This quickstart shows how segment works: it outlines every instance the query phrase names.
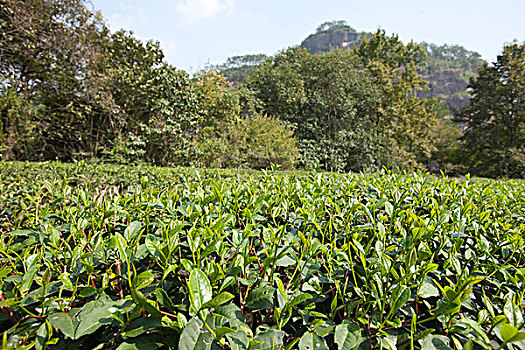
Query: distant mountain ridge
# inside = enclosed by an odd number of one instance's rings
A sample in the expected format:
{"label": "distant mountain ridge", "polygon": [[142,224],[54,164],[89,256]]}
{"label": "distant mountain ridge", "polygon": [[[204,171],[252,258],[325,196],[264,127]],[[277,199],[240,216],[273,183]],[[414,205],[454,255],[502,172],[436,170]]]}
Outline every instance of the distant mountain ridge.
{"label": "distant mountain ridge", "polygon": [[[452,114],[468,104],[469,100],[467,89],[470,78],[476,76],[477,68],[483,64],[480,54],[466,49],[460,45],[439,45],[424,42],[420,43],[427,54],[426,60],[427,65],[421,69],[421,73],[426,81],[428,81],[430,90],[418,93],[422,97],[435,96],[446,104]],[[338,49],[348,50],[359,45],[360,41],[369,37],[372,33],[364,32],[359,32],[343,21],[332,21],[321,24],[314,33],[305,38],[300,45],[303,49],[307,49],[313,54],[332,51]],[[245,76],[261,63],[265,62],[268,56],[260,54],[256,55],[236,56],[228,59],[226,63],[215,67],[220,72],[236,84],[243,81]]]}
{"label": "distant mountain ridge", "polygon": [[[426,60],[427,66],[422,69],[421,73],[425,80],[429,82],[430,91],[418,93],[422,97],[434,96],[446,103],[452,113],[468,104],[469,98],[467,90],[469,78],[476,75],[477,68],[481,66],[483,62],[479,53],[470,51],[459,45],[438,45],[424,42],[420,43],[427,54]],[[301,47],[308,50],[312,53],[326,52],[338,49],[347,50],[359,45],[360,41],[368,37],[372,33],[358,32],[344,21],[325,22],[317,28],[316,33],[310,35],[301,43]]]}

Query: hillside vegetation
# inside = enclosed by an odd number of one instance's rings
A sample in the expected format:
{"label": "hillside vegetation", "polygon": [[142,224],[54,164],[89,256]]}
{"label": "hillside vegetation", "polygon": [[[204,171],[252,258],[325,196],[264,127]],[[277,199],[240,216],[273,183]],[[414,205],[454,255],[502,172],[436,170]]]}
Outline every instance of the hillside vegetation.
{"label": "hillside vegetation", "polygon": [[[435,44],[422,42],[422,47],[427,55],[424,60],[426,65],[421,68],[421,73],[429,85],[429,92],[420,93],[422,97],[435,96],[448,105],[451,113],[468,105],[469,96],[466,90],[470,78],[476,75],[477,68],[481,67],[483,61],[478,53],[470,51],[459,45],[449,45],[445,44],[441,46]],[[325,23],[319,26],[315,33],[310,35],[301,43],[302,47],[313,53],[325,52],[337,49],[350,50],[359,45],[362,40],[370,37],[371,33],[358,32],[344,21],[334,21]]]}
{"label": "hillside vegetation", "polygon": [[[446,44],[439,46],[435,44],[422,42],[422,47],[427,55],[424,60],[426,65],[421,68],[421,73],[429,85],[429,91],[420,93],[422,97],[435,96],[447,105],[451,114],[466,106],[469,100],[467,89],[470,77],[475,77],[477,69],[482,65],[483,61],[478,53],[466,49],[460,45],[450,45]],[[351,50],[358,46],[361,41],[370,37],[373,33],[359,32],[344,21],[334,21],[321,24],[314,33],[310,35],[301,42],[300,46],[313,54],[333,51],[337,49]],[[214,67],[234,83],[242,83],[245,77],[253,70],[255,65],[263,63],[268,56],[261,54],[257,55],[236,56],[229,59],[224,64]]]}
{"label": "hillside vegetation", "polygon": [[[191,75],[167,62],[159,42],[143,42],[127,31],[110,32],[101,14],[90,9],[85,0],[6,0],[0,7],[0,160],[60,161],[70,162],[93,159],[110,163],[265,169],[273,163],[289,169],[322,169],[326,171],[377,171],[383,169],[428,169],[434,173],[461,174],[468,173],[492,177],[523,177],[525,172],[523,92],[524,44],[512,43],[505,46],[496,63],[481,66],[477,73],[485,80],[473,79],[471,93],[464,90],[467,78],[479,64],[479,56],[458,46],[437,46],[430,44],[403,43],[397,35],[380,30],[374,33],[359,33],[342,21],[323,23],[308,40],[317,43],[320,52],[314,54],[299,46],[286,49],[273,56],[255,55],[233,57],[217,69],[199,71]],[[450,120],[450,108],[465,104],[468,99],[476,102],[475,108],[464,108],[455,114],[464,132]]]}

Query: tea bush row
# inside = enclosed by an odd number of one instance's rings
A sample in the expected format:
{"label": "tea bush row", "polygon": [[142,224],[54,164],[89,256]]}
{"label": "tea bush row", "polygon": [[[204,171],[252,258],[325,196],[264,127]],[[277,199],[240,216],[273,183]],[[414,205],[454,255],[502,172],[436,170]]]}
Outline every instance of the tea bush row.
{"label": "tea bush row", "polygon": [[32,349],[153,349],[157,348],[190,349],[423,349],[524,348],[523,296],[525,276],[524,236],[525,228],[524,182],[439,178],[423,174],[395,174],[388,171],[368,175],[277,172],[246,172],[103,165],[42,163],[1,163],[0,198],[0,329],[3,335],[3,348]]}

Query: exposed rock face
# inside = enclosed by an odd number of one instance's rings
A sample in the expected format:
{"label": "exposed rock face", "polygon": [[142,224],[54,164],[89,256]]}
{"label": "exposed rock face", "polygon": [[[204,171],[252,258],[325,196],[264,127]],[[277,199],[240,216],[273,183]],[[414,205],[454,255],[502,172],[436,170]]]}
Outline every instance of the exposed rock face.
{"label": "exposed rock face", "polygon": [[334,50],[339,48],[344,49],[350,48],[354,45],[358,45],[360,40],[364,38],[366,34],[364,33],[359,33],[351,31],[344,31],[328,31],[310,35],[301,43],[301,47],[307,49],[314,54]]}
{"label": "exposed rock face", "polygon": [[[418,92],[418,96],[423,97],[435,96],[449,106],[451,114],[467,105],[469,101],[469,96],[467,92],[468,80],[469,76],[475,75],[475,67],[469,68],[441,68],[433,67],[430,63],[429,68],[423,78],[429,82],[430,91],[424,91]],[[348,26],[348,30],[340,27],[335,30],[328,30],[315,33],[309,36],[301,43],[301,47],[307,49],[313,54],[330,51],[337,49],[351,49],[355,46],[359,46],[359,42],[369,36],[369,33],[357,32]],[[463,47],[459,48],[466,51]]]}
{"label": "exposed rock face", "polygon": [[430,96],[434,96],[440,99],[449,106],[452,113],[468,105],[469,101],[469,95],[467,91],[468,85],[468,75],[474,74],[474,72],[457,68],[455,69],[444,69],[433,72],[423,77],[425,80],[429,82],[430,91],[422,91],[418,93],[418,96],[425,98]]}
{"label": "exposed rock face", "polygon": [[[448,45],[438,46],[433,44],[421,43],[423,47],[429,55],[427,59],[428,66],[421,72],[425,80],[429,82],[430,91],[421,91],[417,94],[423,98],[435,96],[448,105],[451,114],[467,105],[470,97],[467,91],[469,77],[476,75],[476,69],[482,62],[478,53],[466,49],[458,45]],[[350,50],[355,46],[359,46],[360,41],[369,37],[372,33],[358,32],[348,25],[339,21],[322,24],[316,33],[310,35],[301,43],[301,47],[308,50],[313,54],[341,49]],[[266,55],[248,55],[232,58],[225,64],[219,67],[219,71],[235,83],[242,82],[246,75],[250,73],[257,64],[253,64],[254,56],[262,62],[266,59]],[[442,55],[436,59],[436,51]]]}

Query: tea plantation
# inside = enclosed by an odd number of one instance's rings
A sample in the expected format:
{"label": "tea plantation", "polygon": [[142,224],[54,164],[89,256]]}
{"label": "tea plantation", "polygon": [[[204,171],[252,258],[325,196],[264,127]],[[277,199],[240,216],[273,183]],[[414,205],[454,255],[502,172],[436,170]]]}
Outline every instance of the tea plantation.
{"label": "tea plantation", "polygon": [[79,164],[35,163],[0,163],[0,327],[3,349],[309,349],[524,349],[525,233],[525,182],[441,178],[420,174],[396,174],[386,171],[375,174],[330,174],[268,171],[245,172]]}

